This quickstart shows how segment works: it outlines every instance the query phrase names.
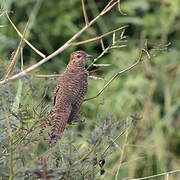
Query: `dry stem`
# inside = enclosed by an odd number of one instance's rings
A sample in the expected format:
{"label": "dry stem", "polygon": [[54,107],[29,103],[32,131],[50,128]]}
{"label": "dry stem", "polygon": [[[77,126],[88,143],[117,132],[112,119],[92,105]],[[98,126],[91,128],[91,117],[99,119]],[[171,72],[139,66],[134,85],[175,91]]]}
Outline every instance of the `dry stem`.
{"label": "dry stem", "polygon": [[20,42],[15,54],[10,65],[9,66],[4,77],[4,81],[5,80],[10,76],[12,72],[16,62],[19,54],[20,52],[20,50],[22,46],[25,35],[29,22],[29,20],[26,25],[24,30],[23,35]]}
{"label": "dry stem", "polygon": [[88,98],[83,101],[86,101],[91,100],[96,98],[100,95],[101,95],[104,90],[111,84],[114,79],[115,79],[121,74],[128,71],[136,66],[141,62],[143,61],[142,56],[142,52],[143,54],[144,49],[142,49],[140,55],[139,59],[133,64],[125,69],[121,71],[120,71],[113,76],[104,86],[99,92],[96,96],[89,98]]}
{"label": "dry stem", "polygon": [[133,178],[128,180],[142,180],[151,179],[156,177],[165,176],[168,174],[170,174],[179,173],[180,171],[180,169],[175,170],[169,171],[162,173],[150,176],[139,178]]}
{"label": "dry stem", "polygon": [[[28,44],[26,45],[30,45],[28,46],[33,49],[33,50],[43,58],[47,57],[46,56],[34,47],[29,41],[24,38],[24,41]],[[8,19],[12,26],[20,37],[23,38],[23,36],[19,30],[17,28],[10,18],[7,12],[6,11],[6,15]]]}
{"label": "dry stem", "polygon": [[84,2],[84,0],[81,0],[82,4],[82,8],[83,12],[86,25],[88,25],[89,24],[88,17],[86,12],[86,8]]}
{"label": "dry stem", "polygon": [[120,30],[124,29],[125,28],[129,26],[123,26],[121,27],[106,33],[100,36],[95,37],[90,39],[78,42],[73,43],[70,45],[74,46],[83,44],[94,41],[101,39],[106,36]]}

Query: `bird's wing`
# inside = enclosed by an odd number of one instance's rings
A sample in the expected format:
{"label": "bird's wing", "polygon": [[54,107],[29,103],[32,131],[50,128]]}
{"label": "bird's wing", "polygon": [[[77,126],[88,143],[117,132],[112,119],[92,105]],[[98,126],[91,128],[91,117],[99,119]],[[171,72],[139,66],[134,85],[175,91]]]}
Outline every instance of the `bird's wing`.
{"label": "bird's wing", "polygon": [[52,102],[53,106],[55,106],[57,98],[57,95],[61,95],[63,90],[62,89],[62,82],[63,82],[60,78],[60,80],[54,91],[53,101]]}
{"label": "bird's wing", "polygon": [[79,112],[81,105],[83,101],[83,98],[79,98],[77,102],[76,100],[76,103],[72,105],[71,113],[70,113],[67,123],[70,124],[71,124],[71,123],[76,117]]}
{"label": "bird's wing", "polygon": [[70,124],[71,124],[71,123],[76,117],[80,110],[80,108],[83,102],[83,100],[88,88],[88,84],[87,81],[82,81],[81,84],[78,94],[76,97],[75,101],[76,102],[72,103],[72,109],[69,117],[67,123]]}

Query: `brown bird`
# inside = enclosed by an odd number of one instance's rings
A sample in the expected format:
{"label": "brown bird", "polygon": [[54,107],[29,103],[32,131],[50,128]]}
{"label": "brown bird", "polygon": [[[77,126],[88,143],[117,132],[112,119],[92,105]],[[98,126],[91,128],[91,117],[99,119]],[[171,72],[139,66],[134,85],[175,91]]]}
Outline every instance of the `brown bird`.
{"label": "brown bird", "polygon": [[85,95],[88,89],[88,72],[85,67],[86,61],[87,63],[88,58],[93,57],[83,51],[76,51],[71,54],[70,59],[70,60],[64,73],[60,79],[58,84],[57,85],[54,92],[53,104],[53,108],[50,113],[40,131],[41,135],[45,129],[52,119],[53,119],[50,136],[50,142],[51,146],[55,145],[58,140],[60,140],[61,136],[65,129],[67,123],[71,124],[71,123],[75,118],[77,115],[79,111]]}

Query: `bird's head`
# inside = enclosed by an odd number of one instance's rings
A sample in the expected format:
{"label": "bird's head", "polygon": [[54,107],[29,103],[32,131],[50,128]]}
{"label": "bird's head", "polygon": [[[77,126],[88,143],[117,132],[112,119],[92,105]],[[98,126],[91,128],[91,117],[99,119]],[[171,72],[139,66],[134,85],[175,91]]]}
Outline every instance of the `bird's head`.
{"label": "bird's head", "polygon": [[81,50],[80,51],[76,51],[72,53],[71,52],[70,63],[74,66],[85,66],[86,62],[87,62],[88,58],[92,57],[92,56]]}

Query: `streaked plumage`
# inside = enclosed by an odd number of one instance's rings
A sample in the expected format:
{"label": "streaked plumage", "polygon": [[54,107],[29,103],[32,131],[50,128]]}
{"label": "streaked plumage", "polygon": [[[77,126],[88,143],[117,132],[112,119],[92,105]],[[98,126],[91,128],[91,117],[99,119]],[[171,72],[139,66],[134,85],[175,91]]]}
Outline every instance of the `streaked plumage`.
{"label": "streaked plumage", "polygon": [[58,84],[55,89],[54,93],[53,104],[53,109],[52,109],[43,126],[40,131],[40,133],[43,133],[44,129],[45,129],[53,117],[53,120],[50,135],[51,140],[50,142],[51,146],[55,145],[57,141],[61,138],[61,136],[65,129],[67,123],[71,123],[75,118],[77,115],[79,111],[85,95],[88,89],[88,72],[85,68],[85,66],[87,59],[92,56],[87,54],[83,51],[76,51],[71,54],[71,55],[69,63],[63,75],[60,79]]}

